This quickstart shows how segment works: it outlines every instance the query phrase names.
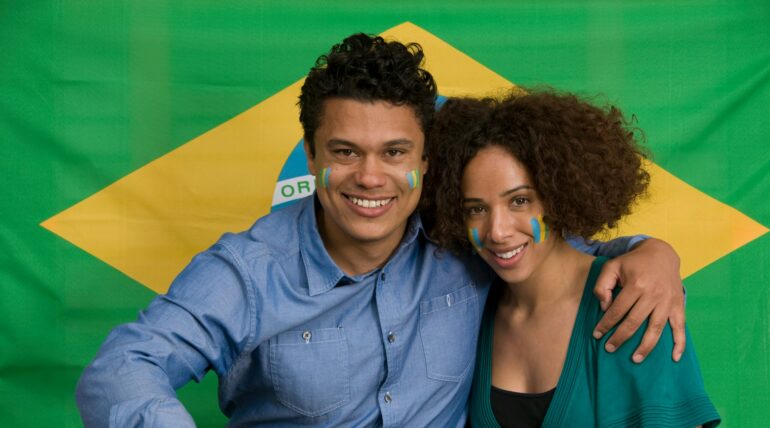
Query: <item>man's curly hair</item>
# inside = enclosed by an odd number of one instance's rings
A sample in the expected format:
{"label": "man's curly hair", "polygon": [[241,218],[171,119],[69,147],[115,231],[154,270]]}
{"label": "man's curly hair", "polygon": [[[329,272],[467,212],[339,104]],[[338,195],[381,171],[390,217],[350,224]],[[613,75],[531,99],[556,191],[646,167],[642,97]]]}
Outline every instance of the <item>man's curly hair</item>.
{"label": "man's curly hair", "polygon": [[432,237],[443,247],[458,252],[469,247],[464,224],[461,182],[465,166],[485,147],[498,146],[506,150],[527,168],[545,211],[546,222],[552,230],[589,238],[614,226],[621,217],[630,213],[633,202],[646,192],[650,177],[643,164],[645,153],[637,142],[638,130],[630,128],[621,111],[612,106],[599,108],[571,94],[561,94],[550,90],[518,91],[511,92],[501,99],[450,98],[436,115],[428,143],[429,170],[423,194],[422,211]]}
{"label": "man's curly hair", "polygon": [[359,33],[348,37],[339,44],[333,46],[328,54],[320,56],[304,82],[299,99],[300,119],[303,129],[305,141],[310,142],[311,154],[315,156],[314,135],[320,123],[323,112],[324,101],[331,98],[344,98],[367,102],[386,101],[395,105],[405,105],[412,107],[424,133],[428,132],[434,115],[437,90],[435,82],[430,73],[421,67],[424,57],[421,45],[414,43],[405,45],[395,41],[387,42],[381,37]]}

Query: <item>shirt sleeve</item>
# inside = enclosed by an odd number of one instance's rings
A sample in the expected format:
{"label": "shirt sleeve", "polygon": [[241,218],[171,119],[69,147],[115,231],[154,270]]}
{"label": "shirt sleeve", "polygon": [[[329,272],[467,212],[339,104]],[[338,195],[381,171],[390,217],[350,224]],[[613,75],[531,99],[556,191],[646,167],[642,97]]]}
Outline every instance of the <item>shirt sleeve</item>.
{"label": "shirt sleeve", "polygon": [[687,330],[687,349],[678,363],[671,359],[673,344],[672,333],[668,324],[661,335],[659,343],[642,363],[636,364],[631,361],[632,354],[641,341],[645,327],[640,328],[633,338],[612,354],[602,350],[609,335],[605,335],[598,347],[597,362],[597,418],[599,426],[615,427],[636,426],[640,427],[661,426],[697,426],[712,427],[720,424],[720,417],[706,393],[692,340]]}
{"label": "shirt sleeve", "polygon": [[220,243],[195,257],[172,284],[167,294],[157,296],[135,321],[115,328],[101,347],[95,359],[85,370],[77,386],[76,399],[85,426],[113,427],[158,426],[194,427],[194,422],[177,398],[175,390],[191,380],[199,381],[210,368],[220,374],[224,374],[252,336],[249,312],[249,302],[253,295],[249,290],[250,282],[240,269],[241,265],[226,245]]}
{"label": "shirt sleeve", "polygon": [[636,236],[620,237],[606,242],[595,240],[591,240],[576,236],[567,236],[566,239],[568,243],[576,249],[587,254],[595,256],[602,256],[612,258],[622,255],[630,251],[637,244],[650,237],[646,235],[634,235]]}

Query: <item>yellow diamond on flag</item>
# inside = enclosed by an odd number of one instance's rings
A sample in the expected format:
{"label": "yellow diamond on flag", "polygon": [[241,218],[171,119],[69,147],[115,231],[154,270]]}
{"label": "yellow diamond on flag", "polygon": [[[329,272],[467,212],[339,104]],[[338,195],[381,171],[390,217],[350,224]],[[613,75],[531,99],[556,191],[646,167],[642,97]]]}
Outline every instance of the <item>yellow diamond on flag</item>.
{"label": "yellow diamond on flag", "polygon": [[[269,212],[274,195],[274,186],[284,163],[302,136],[296,103],[302,83],[300,80],[262,102],[126,176],[84,200],[43,222],[43,226],[156,292],[165,292],[173,278],[196,253],[208,247],[224,232],[245,230],[258,218]],[[682,258],[682,274],[688,275],[767,232],[766,228],[734,209],[693,188],[656,165],[651,165],[653,180],[650,199],[643,202],[620,228],[620,233],[627,234],[643,232],[666,240],[676,248]],[[411,23],[404,23],[383,33],[386,38],[421,44],[426,52],[426,67],[435,78],[443,96],[490,94],[511,87],[511,83],[438,38]]]}
{"label": "yellow diamond on flag", "polygon": [[766,233],[768,229],[737,210],[709,196],[676,177],[656,164],[649,164],[648,169],[651,175],[650,196],[636,207],[633,214],[624,219],[618,230],[619,235],[644,233],[665,240],[675,248],[681,259],[681,273],[685,278],[711,263]]}

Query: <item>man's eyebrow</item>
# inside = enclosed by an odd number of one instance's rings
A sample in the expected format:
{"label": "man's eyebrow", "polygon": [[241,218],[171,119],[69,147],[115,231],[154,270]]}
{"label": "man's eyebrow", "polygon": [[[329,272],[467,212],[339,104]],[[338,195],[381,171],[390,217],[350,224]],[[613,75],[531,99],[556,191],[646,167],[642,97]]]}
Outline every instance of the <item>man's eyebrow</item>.
{"label": "man's eyebrow", "polygon": [[[399,147],[405,147],[409,148],[414,147],[415,143],[411,140],[407,139],[396,139],[394,140],[387,141],[382,145],[386,148]],[[328,146],[337,146],[354,147],[358,147],[358,144],[344,139],[333,138],[324,143]]]}
{"label": "man's eyebrow", "polygon": [[394,140],[388,141],[383,145],[388,148],[396,146],[401,147],[405,147],[410,148],[414,146],[414,142],[408,139],[398,139]]}
{"label": "man's eyebrow", "polygon": [[330,146],[340,146],[338,145],[353,147],[357,147],[357,145],[353,142],[341,139],[331,139],[327,141],[326,141],[325,145]]}

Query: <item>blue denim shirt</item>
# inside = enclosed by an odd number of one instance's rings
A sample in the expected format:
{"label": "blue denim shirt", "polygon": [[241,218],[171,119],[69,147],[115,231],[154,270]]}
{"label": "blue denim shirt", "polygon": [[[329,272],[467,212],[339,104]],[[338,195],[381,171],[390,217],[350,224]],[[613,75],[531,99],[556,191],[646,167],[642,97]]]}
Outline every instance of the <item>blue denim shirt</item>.
{"label": "blue denim shirt", "polygon": [[[399,248],[383,267],[359,276],[348,276],[330,259],[317,230],[313,196],[294,205],[259,219],[251,229],[239,234],[225,234],[213,247],[195,257],[175,280],[167,294],[158,296],[135,322],[117,327],[108,337],[94,361],[86,369],[78,385],[77,400],[85,426],[194,426],[192,419],[175,396],[175,390],[191,380],[199,381],[209,369],[219,376],[219,405],[232,426],[427,426],[464,426],[479,325],[492,273],[478,258],[441,252],[425,237],[418,214],[412,216]],[[596,243],[575,243],[587,253],[615,255],[623,252],[639,238],[616,240],[602,246]]]}

